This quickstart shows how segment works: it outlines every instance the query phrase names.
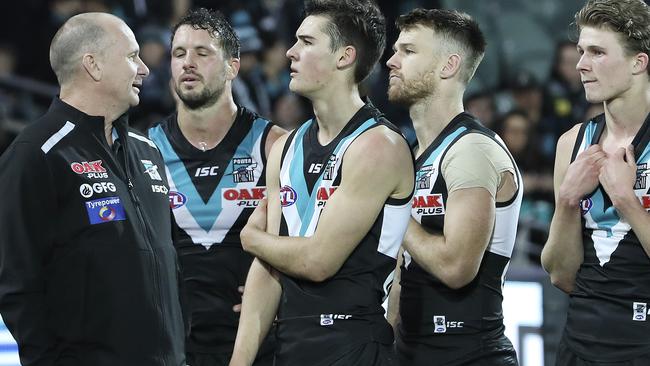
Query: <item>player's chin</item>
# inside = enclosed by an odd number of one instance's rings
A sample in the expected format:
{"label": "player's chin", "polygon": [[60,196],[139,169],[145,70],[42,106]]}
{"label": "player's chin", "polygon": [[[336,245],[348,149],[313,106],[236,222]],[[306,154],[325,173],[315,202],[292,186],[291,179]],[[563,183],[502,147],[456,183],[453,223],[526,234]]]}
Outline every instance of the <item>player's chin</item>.
{"label": "player's chin", "polygon": [[130,107],[134,107],[138,105],[140,103],[140,99],[138,95],[136,94],[132,94],[130,99],[129,101],[129,105]]}

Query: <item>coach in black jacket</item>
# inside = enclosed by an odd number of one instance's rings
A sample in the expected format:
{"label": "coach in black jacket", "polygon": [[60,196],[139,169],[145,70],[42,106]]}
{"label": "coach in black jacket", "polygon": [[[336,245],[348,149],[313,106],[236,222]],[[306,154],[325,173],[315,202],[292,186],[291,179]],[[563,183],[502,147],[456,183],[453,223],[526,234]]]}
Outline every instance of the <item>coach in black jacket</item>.
{"label": "coach in black jacket", "polygon": [[0,159],[0,188],[3,198],[0,208],[0,311],[9,329],[18,342],[22,365],[103,366],[184,366],[184,333],[178,292],[177,261],[171,238],[168,186],[160,153],[150,140],[129,129],[122,115],[139,101],[138,92],[149,71],[138,55],[138,45],[132,32],[124,22],[109,14],[89,13],[72,17],[55,35],[50,50],[50,61],[61,86],[60,99],[55,99],[46,115],[26,128]]}

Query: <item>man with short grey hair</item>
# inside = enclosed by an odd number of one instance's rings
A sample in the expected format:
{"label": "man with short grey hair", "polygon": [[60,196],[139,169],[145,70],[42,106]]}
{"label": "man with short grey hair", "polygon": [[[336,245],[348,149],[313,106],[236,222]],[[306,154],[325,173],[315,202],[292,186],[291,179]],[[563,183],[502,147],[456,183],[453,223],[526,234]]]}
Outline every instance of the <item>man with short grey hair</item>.
{"label": "man with short grey hair", "polygon": [[150,72],[139,57],[139,47],[131,29],[118,17],[101,13],[85,13],[69,19],[55,35],[50,48],[51,65],[62,88],[45,115],[24,129],[0,159],[0,190],[6,194],[0,213],[0,313],[18,344],[21,364],[26,366],[75,365],[111,366],[185,366],[183,325],[178,292],[178,264],[172,243],[168,188],[161,156],[153,141],[129,128],[124,112],[139,103],[139,93],[143,80]]}

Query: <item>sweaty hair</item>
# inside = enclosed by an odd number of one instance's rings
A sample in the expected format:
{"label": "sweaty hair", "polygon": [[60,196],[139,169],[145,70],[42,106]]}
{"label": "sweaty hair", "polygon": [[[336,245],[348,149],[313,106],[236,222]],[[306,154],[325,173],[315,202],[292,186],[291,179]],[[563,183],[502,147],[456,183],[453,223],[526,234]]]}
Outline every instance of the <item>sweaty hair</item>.
{"label": "sweaty hair", "polygon": [[399,17],[396,22],[396,27],[401,31],[411,29],[419,25],[433,29],[436,34],[440,36],[445,44],[455,47],[462,52],[466,62],[462,63],[460,77],[463,82],[468,83],[473,76],[484,55],[486,46],[486,40],[477,22],[465,13],[453,10],[431,9],[423,9],[419,8]]}
{"label": "sweaty hair", "polygon": [[384,51],[386,42],[386,28],[385,19],[374,0],[306,0],[305,5],[305,17],[313,15],[327,17],[329,21],[323,30],[330,37],[330,48],[333,52],[344,46],[350,45],[356,49],[356,63],[354,71],[354,83],[360,83],[368,76]]}
{"label": "sweaty hair", "polygon": [[233,58],[239,58],[240,54],[240,42],[235,32],[222,13],[218,11],[210,10],[203,8],[189,11],[172,29],[172,41],[179,27],[187,24],[196,30],[206,30],[214,39],[218,40],[223,51],[224,55],[228,55]]}
{"label": "sweaty hair", "polygon": [[[580,31],[584,27],[592,27],[602,29],[606,29],[620,34],[620,38],[623,42],[623,46],[628,56],[640,53],[645,53],[650,56],[650,10],[647,4],[640,0],[590,0],[584,7],[575,14],[575,23]],[[647,71],[650,75],[650,66]]]}
{"label": "sweaty hair", "polygon": [[75,16],[69,19],[55,34],[50,45],[49,55],[50,63],[60,85],[68,83],[81,63],[81,59],[84,54],[91,53],[102,55],[111,40],[110,34],[101,26],[96,24],[96,14],[89,13]]}

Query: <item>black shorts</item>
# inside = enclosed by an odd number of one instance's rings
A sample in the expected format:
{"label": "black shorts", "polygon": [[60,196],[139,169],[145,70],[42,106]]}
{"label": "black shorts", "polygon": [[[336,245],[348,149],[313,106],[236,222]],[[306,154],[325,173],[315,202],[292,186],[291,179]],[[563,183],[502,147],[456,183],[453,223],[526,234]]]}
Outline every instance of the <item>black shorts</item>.
{"label": "black shorts", "polygon": [[565,338],[563,337],[558,347],[558,351],[556,357],[556,366],[646,366],[650,365],[650,354],[643,355],[629,360],[615,361],[595,361],[587,360],[579,356],[567,346]]}
{"label": "black shorts", "polygon": [[397,366],[396,358],[393,345],[388,345],[375,342],[371,342],[362,345],[349,351],[340,358],[331,363],[329,366],[349,366],[353,365],[358,366]]}
{"label": "black shorts", "polygon": [[[227,353],[222,353],[218,354],[212,353],[187,353],[187,366],[228,366],[228,365],[233,354]],[[274,352],[267,352],[269,353],[259,354],[252,366],[273,366],[274,362]]]}
{"label": "black shorts", "polygon": [[[457,347],[450,347],[444,350],[436,349],[425,344],[405,343],[398,338],[397,345],[397,355],[400,366],[428,366],[433,365],[456,366],[518,366],[518,362],[516,353],[510,342],[506,338],[501,341],[492,341],[486,342],[481,346],[466,353],[463,346]],[[439,360],[435,363],[433,360]]]}

